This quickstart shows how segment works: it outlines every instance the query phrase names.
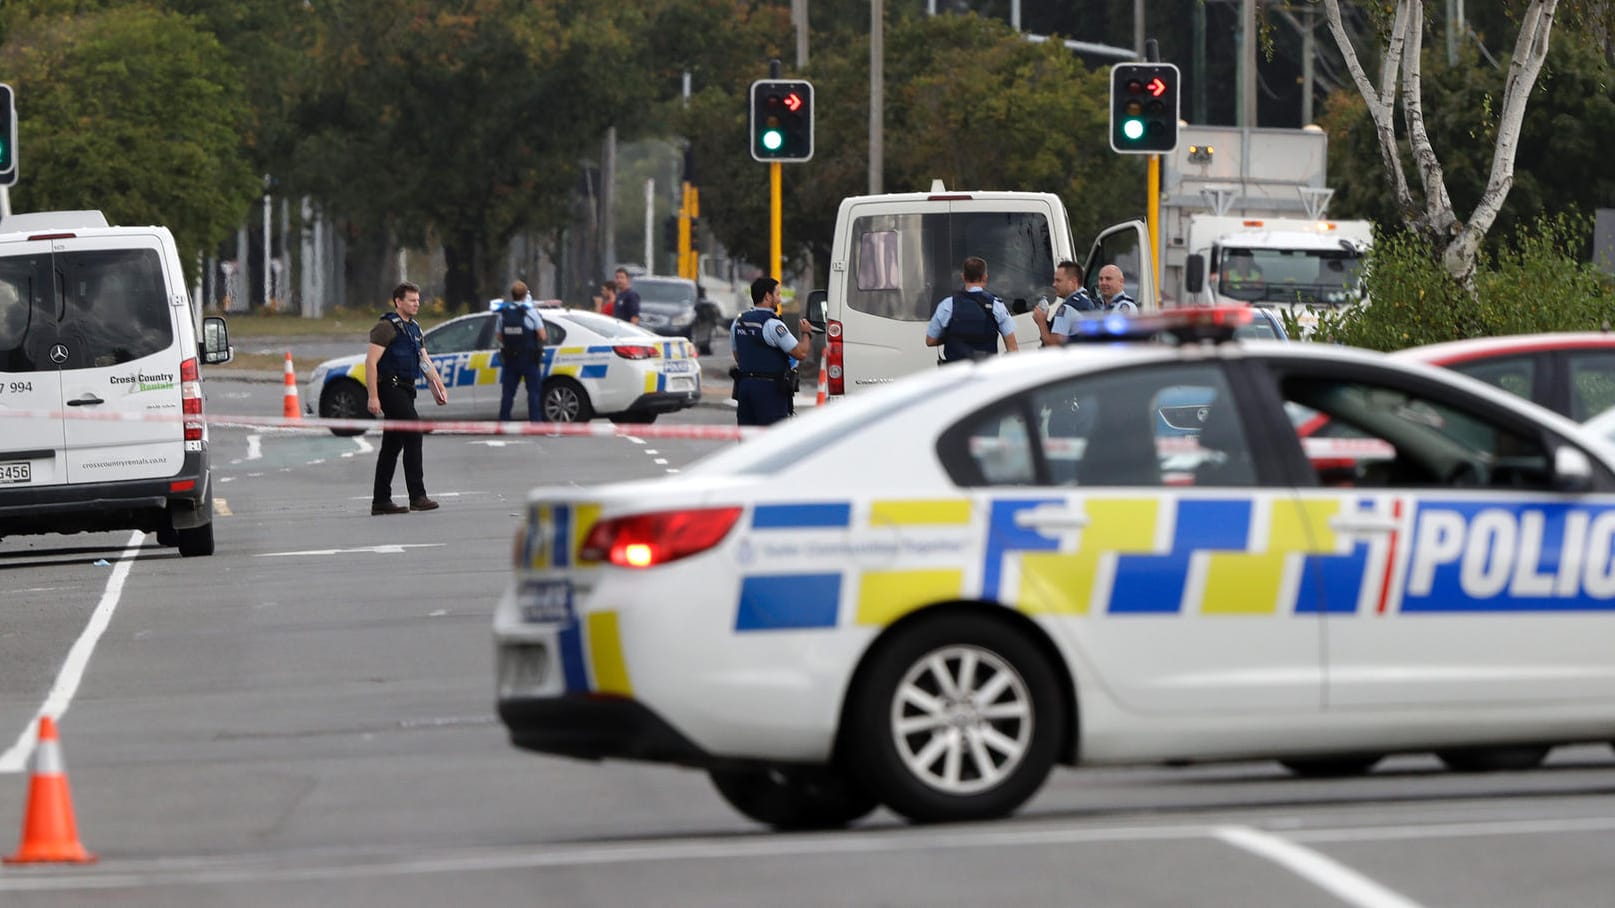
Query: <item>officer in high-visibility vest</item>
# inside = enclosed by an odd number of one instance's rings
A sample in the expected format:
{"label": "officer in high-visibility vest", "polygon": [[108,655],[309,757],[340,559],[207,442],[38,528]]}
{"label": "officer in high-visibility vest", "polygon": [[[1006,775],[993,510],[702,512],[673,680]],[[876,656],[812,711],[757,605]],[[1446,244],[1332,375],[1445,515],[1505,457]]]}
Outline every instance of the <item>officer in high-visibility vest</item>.
{"label": "officer in high-visibility vest", "polygon": [[731,373],[735,383],[735,398],[738,402],[737,425],[767,426],[787,418],[792,412],[794,363],[802,361],[811,350],[811,324],[805,319],[800,320],[801,340],[795,338],[775,313],[780,304],[779,281],[769,277],[760,277],[751,284],[751,296],[754,307],[733,320],[731,330],[731,345],[736,364]]}

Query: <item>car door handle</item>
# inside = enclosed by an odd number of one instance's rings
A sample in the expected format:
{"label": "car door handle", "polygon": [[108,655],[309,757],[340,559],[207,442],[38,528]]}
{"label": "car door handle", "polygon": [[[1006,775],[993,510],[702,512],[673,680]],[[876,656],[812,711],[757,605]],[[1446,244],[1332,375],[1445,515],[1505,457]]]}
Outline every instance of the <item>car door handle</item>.
{"label": "car door handle", "polygon": [[92,393],[84,396],[67,402],[68,406],[77,406],[98,405],[106,402]]}
{"label": "car door handle", "polygon": [[1330,519],[1327,524],[1332,531],[1343,533],[1389,533],[1399,529],[1399,521],[1396,517],[1373,515],[1342,515]]}
{"label": "car door handle", "polygon": [[1083,529],[1089,524],[1089,516],[1078,510],[1036,508],[1015,514],[1014,522],[1017,526],[1025,528],[1050,529],[1060,530],[1065,529]]}

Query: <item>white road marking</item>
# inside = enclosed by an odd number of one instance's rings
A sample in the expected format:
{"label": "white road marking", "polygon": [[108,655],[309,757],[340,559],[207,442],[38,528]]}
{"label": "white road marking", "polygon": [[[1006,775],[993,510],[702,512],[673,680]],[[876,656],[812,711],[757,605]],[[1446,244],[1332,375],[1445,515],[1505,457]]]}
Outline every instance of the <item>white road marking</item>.
{"label": "white road marking", "polygon": [[665,466],[668,462],[668,460],[664,458],[654,458],[654,463],[658,465],[663,465]]}
{"label": "white road marking", "polygon": [[401,554],[408,548],[440,547],[446,544],[440,543],[430,544],[390,544],[364,547],[316,550],[309,550],[258,554],[253,557],[321,556],[350,553]]}
{"label": "white road marking", "polygon": [[1217,827],[1212,834],[1219,840],[1277,864],[1351,905],[1367,908],[1420,908],[1417,903],[1362,874],[1326,856],[1287,839],[1246,826]]}
{"label": "white road marking", "polygon": [[114,566],[100,601],[80,635],[71,647],[45,700],[10,748],[0,755],[0,774],[20,772],[23,768],[34,747],[39,716],[49,715],[57,719],[66,713],[79,686],[98,641],[108,626],[117,607],[123,586],[144,539],[144,532],[134,531]]}
{"label": "white road marking", "polygon": [[261,441],[261,435],[253,434],[246,437],[248,449],[245,459],[249,461],[262,458]]}
{"label": "white road marking", "polygon": [[646,449],[643,453],[650,455],[656,455],[660,452],[656,449]]}
{"label": "white road marking", "polygon": [[631,436],[625,436],[630,442],[641,445],[647,444],[646,443],[645,439],[635,436],[629,435]]}
{"label": "white road marking", "polygon": [[356,443],[359,449],[359,453],[369,453],[373,452],[377,449],[367,441],[365,436],[361,435],[359,436],[354,436],[352,440]]}

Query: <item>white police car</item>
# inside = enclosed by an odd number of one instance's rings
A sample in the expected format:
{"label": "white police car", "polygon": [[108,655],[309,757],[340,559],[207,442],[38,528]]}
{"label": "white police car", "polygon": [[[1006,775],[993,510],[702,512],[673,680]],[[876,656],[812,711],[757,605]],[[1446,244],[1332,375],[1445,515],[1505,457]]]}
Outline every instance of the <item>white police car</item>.
{"label": "white police car", "polygon": [[[544,422],[587,421],[599,414],[618,422],[651,423],[659,414],[694,406],[701,397],[701,372],[694,347],[685,339],[665,339],[637,326],[592,312],[541,308],[548,338],[543,355],[542,405]],[[425,346],[450,392],[448,405],[418,407],[421,417],[431,419],[494,419],[499,413],[502,361],[498,347],[497,312],[458,316],[425,332]],[[302,396],[306,411],[328,418],[368,419],[364,354],[326,360],[315,369]],[[526,419],[526,387],[518,388],[512,417]],[[332,429],[338,435],[359,434],[355,429]]]}
{"label": "white police car", "polygon": [[[1605,449],[1566,419],[1461,374],[1339,346],[1253,341],[1051,349],[929,371],[772,428],[671,478],[591,488],[536,488],[517,538],[514,579],[495,610],[498,710],[516,746],[550,754],[672,762],[707,769],[720,793],[744,815],[784,829],[853,822],[880,804],[918,822],[1008,815],[1038,790],[1052,766],[1274,758],[1301,775],[1360,774],[1388,753],[1431,751],[1456,771],[1533,767],[1554,744],[1615,739],[1615,449]],[[1197,435],[1166,435],[1157,430],[1161,400],[1187,391],[1208,407]],[[1361,439],[1301,439],[1285,408],[1301,406],[1362,429]],[[1222,335],[1245,316],[1204,308],[1133,320]]]}

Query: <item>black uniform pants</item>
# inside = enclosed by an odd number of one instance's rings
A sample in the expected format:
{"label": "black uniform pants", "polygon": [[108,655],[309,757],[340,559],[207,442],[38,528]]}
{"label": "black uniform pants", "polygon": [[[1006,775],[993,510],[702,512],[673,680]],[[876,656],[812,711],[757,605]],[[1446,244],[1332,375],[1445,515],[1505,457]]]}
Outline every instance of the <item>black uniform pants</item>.
{"label": "black uniform pants", "polygon": [[[374,480],[373,501],[378,503],[387,502],[391,497],[392,482],[400,453],[402,454],[405,483],[411,501],[426,497],[422,463],[422,433],[384,429]],[[378,397],[385,419],[418,420],[415,404],[416,391],[413,385],[400,387],[383,380],[378,390]]]}
{"label": "black uniform pants", "polygon": [[741,426],[768,426],[783,420],[791,415],[793,402],[787,378],[743,378],[735,380],[735,393],[737,400],[737,424]]}

